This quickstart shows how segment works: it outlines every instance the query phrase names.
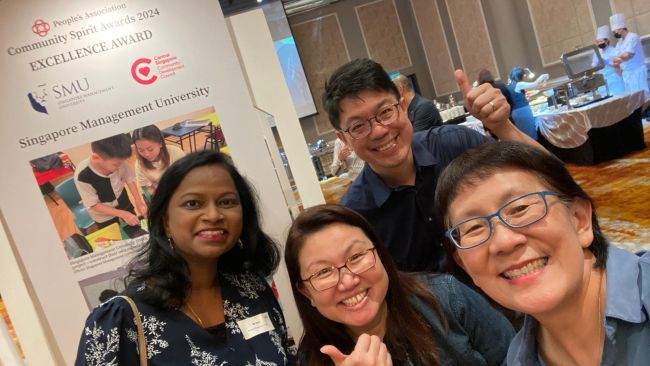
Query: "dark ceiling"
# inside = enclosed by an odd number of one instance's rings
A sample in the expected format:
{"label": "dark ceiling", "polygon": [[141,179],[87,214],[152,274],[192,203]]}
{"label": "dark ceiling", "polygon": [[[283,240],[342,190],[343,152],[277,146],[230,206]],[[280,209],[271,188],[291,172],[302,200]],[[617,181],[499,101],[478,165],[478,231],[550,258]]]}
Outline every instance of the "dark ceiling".
{"label": "dark ceiling", "polygon": [[223,12],[225,16],[229,16],[238,13],[250,10],[271,2],[281,1],[285,10],[288,15],[296,14],[322,7],[339,1],[341,0],[264,0],[260,1],[256,0],[219,0]]}
{"label": "dark ceiling", "polygon": [[257,8],[264,3],[266,3],[277,0],[263,0],[262,4],[255,0],[219,0],[224,16],[227,16],[245,11],[251,9]]}

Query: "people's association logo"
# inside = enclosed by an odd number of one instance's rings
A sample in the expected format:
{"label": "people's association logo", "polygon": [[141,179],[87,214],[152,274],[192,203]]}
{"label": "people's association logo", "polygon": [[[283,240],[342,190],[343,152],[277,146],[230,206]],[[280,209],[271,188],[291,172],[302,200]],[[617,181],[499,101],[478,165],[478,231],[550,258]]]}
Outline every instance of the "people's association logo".
{"label": "people's association logo", "polygon": [[36,19],[33,24],[32,29],[33,33],[34,33],[42,37],[45,37],[48,33],[50,29],[50,25],[48,23],[41,19]]}
{"label": "people's association logo", "polygon": [[41,113],[48,114],[45,104],[47,100],[48,95],[46,89],[46,84],[38,85],[38,91],[32,91],[27,94],[29,102],[34,110]]}
{"label": "people's association logo", "polygon": [[148,58],[140,58],[133,63],[131,67],[131,74],[134,80],[139,83],[145,85],[151,84],[157,80],[158,76],[154,72],[151,67],[152,60]]}

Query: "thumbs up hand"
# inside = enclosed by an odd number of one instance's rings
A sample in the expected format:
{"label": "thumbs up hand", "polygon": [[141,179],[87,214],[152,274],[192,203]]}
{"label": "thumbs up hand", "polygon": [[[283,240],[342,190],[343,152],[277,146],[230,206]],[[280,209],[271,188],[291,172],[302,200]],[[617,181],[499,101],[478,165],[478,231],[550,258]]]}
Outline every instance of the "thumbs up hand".
{"label": "thumbs up hand", "polygon": [[350,355],[345,355],[333,345],[326,345],[319,350],[330,357],[336,366],[392,366],[392,359],[388,351],[386,346],[379,337],[366,334],[362,334],[358,339],[354,349]]}
{"label": "thumbs up hand", "polygon": [[455,71],[455,79],[463,95],[465,107],[469,113],[479,120],[483,122],[484,126],[498,136],[502,127],[509,128],[509,117],[511,108],[500,90],[487,83],[482,84],[473,89],[469,83],[464,71],[459,69]]}

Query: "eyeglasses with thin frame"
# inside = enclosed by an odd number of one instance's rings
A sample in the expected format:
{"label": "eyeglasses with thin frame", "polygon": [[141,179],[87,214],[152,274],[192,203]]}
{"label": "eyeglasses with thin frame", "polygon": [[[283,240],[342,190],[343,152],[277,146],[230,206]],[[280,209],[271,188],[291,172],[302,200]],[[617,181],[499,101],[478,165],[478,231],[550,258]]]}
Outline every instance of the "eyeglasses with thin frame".
{"label": "eyeglasses with thin frame", "polygon": [[365,120],[361,119],[356,121],[348,128],[342,131],[347,133],[354,139],[361,139],[369,135],[372,129],[372,121],[374,120],[378,123],[385,126],[389,125],[395,121],[399,114],[399,102],[384,107],[374,116]]}
{"label": "eyeglasses with thin frame", "polygon": [[523,228],[533,224],[543,219],[548,214],[548,204],[546,196],[562,196],[557,192],[541,191],[526,194],[516,198],[506,203],[494,213],[489,215],[470,218],[450,227],[445,234],[458,249],[469,249],[477,247],[489,240],[493,233],[493,229],[492,218],[498,217],[500,221],[510,228],[517,229]]}
{"label": "eyeglasses with thin frame", "polygon": [[375,252],[376,248],[372,247],[356,253],[347,258],[345,264],[340,266],[332,266],[323,268],[304,279],[300,280],[307,283],[307,280],[315,291],[323,291],[336,286],[339,282],[341,269],[346,268],[353,274],[358,275],[374,267],[376,260]]}

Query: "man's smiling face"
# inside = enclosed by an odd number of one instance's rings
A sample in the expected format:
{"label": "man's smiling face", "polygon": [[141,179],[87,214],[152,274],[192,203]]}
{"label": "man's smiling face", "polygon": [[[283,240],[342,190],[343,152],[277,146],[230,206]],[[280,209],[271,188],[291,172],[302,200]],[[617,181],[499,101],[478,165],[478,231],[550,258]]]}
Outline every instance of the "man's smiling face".
{"label": "man's smiling face", "polygon": [[[398,104],[398,111],[394,121],[388,125],[378,124],[374,118],[381,110],[398,102],[397,98],[391,93],[387,91],[364,90],[357,95],[345,97],[340,104],[340,125],[341,131],[336,132],[338,136],[347,143],[358,156],[368,164],[378,175],[382,176],[384,172],[388,172],[406,162],[411,152],[412,132],[412,126],[405,111]],[[373,117],[373,120],[370,133],[365,137],[358,139],[354,139],[347,133],[342,132],[355,124]]]}

